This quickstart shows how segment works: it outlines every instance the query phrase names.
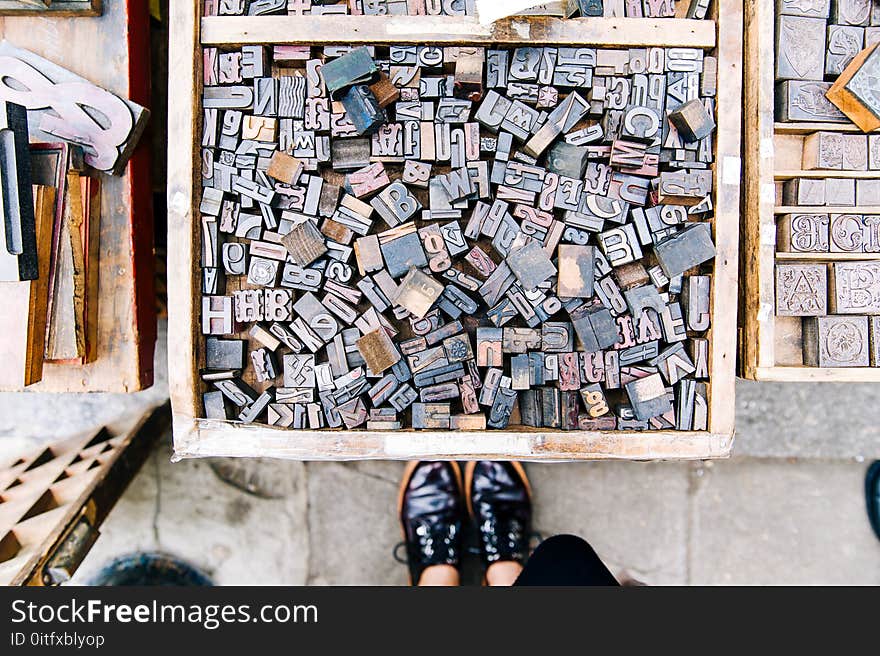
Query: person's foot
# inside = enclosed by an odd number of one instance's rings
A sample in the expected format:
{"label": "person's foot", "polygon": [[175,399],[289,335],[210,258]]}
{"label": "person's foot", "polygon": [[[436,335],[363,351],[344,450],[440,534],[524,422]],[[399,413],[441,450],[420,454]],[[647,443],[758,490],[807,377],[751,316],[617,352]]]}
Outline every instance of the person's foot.
{"label": "person's foot", "polygon": [[528,558],[532,513],[530,485],[522,465],[515,462],[494,462],[483,461],[469,463],[466,469],[466,493],[469,511],[476,525],[482,559],[487,571],[487,580],[490,585],[511,585]]}
{"label": "person's foot", "polygon": [[442,584],[457,585],[461,553],[461,526],[463,513],[461,472],[457,462],[410,462],[401,483],[398,503],[400,519],[406,548],[411,584]]}
{"label": "person's foot", "polygon": [[868,469],[866,476],[865,486],[868,516],[873,530],[878,539],[880,539],[880,461],[875,461]]}

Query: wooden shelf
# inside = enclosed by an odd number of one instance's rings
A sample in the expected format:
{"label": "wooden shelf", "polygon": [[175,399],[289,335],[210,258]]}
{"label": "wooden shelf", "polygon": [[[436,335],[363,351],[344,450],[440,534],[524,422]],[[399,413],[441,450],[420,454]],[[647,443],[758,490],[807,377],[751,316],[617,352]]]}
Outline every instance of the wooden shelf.
{"label": "wooden shelf", "polygon": [[880,382],[880,368],[819,368],[800,366],[759,367],[756,371],[756,379],[771,382],[818,382],[873,383]]}
{"label": "wooden shelf", "polygon": [[502,20],[490,26],[481,25],[475,17],[413,16],[359,16],[355,18],[335,16],[214,16],[201,18],[201,41],[202,45],[259,44],[308,44],[332,41],[351,44],[414,43],[431,43],[441,45],[464,43],[476,44],[515,45],[532,43],[634,47],[655,46],[659,47],[674,46],[710,49],[716,47],[716,24],[710,20],[612,18],[563,19],[543,17],[525,17]]}
{"label": "wooden shelf", "polygon": [[794,253],[778,252],[775,257],[779,261],[793,261],[797,262],[804,261],[873,261],[880,260],[880,253]]}
{"label": "wooden shelf", "polygon": [[880,382],[880,369],[850,368],[825,369],[802,366],[802,325],[798,318],[776,316],[776,267],[783,262],[827,263],[851,261],[879,261],[879,253],[776,253],[776,232],[778,216],[787,213],[868,214],[880,208],[866,205],[851,207],[819,206],[788,206],[778,202],[774,190],[777,181],[799,178],[834,178],[865,179],[880,178],[880,171],[802,171],[803,136],[822,131],[850,134],[863,134],[852,122],[776,122],[774,113],[776,84],[774,67],[776,4],[773,0],[746,0],[745,59],[744,182],[744,221],[742,235],[741,305],[742,319],[740,330],[739,371],[746,378],[763,381],[790,382]]}
{"label": "wooden shelf", "polygon": [[779,206],[774,209],[774,213],[778,215],[798,213],[831,214],[857,214],[861,215],[880,214],[880,206],[850,206],[846,207],[832,206]]}
{"label": "wooden shelf", "polygon": [[847,171],[807,170],[779,170],[774,173],[775,180],[784,180],[796,178],[830,178],[863,179],[880,179],[880,171],[873,170],[867,171]]}
{"label": "wooden shelf", "polygon": [[851,123],[816,123],[804,122],[782,123],[778,122],[774,124],[774,132],[777,134],[808,134],[819,131],[829,131],[851,133],[860,133],[862,132],[858,127]]}

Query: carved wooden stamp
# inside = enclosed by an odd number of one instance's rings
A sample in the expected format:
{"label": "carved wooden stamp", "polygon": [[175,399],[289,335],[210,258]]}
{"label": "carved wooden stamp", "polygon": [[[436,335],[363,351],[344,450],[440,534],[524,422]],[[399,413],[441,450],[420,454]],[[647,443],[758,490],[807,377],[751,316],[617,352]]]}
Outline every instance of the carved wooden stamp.
{"label": "carved wooden stamp", "polygon": [[835,314],[850,314],[873,315],[880,313],[880,263],[874,262],[835,262],[832,266],[832,271],[830,283],[830,311]]}
{"label": "carved wooden stamp", "polygon": [[870,365],[869,324],[868,317],[862,316],[854,317],[829,316],[825,317],[813,317],[805,319],[803,329],[804,365],[816,367],[866,367]]}
{"label": "carved wooden stamp", "polygon": [[785,122],[801,121],[806,122],[827,122],[846,123],[849,118],[825,96],[831,87],[831,83],[812,80],[789,80],[778,84],[775,95],[777,120]]}
{"label": "carved wooden stamp", "polygon": [[776,29],[776,80],[823,80],[825,66],[826,22],[820,19],[782,15],[778,17]]}
{"label": "carved wooden stamp", "polygon": [[791,214],[781,216],[777,224],[777,249],[781,252],[828,252],[829,246],[829,235],[830,217],[826,214]]}
{"label": "carved wooden stamp", "polygon": [[827,269],[825,265],[817,264],[777,264],[776,271],[776,315],[781,316],[822,316],[827,314],[827,301],[828,297],[827,280]]}

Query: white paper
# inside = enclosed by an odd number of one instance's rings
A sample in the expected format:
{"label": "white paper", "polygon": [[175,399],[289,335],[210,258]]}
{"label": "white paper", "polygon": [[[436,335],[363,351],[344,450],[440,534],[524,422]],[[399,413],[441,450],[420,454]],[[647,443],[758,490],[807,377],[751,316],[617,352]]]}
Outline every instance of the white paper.
{"label": "white paper", "polygon": [[733,156],[726,156],[723,161],[723,169],[722,184],[727,185],[735,185],[740,183],[742,167],[741,158]]}
{"label": "white paper", "polygon": [[775,223],[761,226],[760,233],[760,241],[761,245],[776,248],[777,230]]}
{"label": "white paper", "polygon": [[533,8],[540,5],[546,4],[548,0],[476,0],[476,5],[479,22],[484,25],[489,25],[502,18],[514,15],[522,11]]}

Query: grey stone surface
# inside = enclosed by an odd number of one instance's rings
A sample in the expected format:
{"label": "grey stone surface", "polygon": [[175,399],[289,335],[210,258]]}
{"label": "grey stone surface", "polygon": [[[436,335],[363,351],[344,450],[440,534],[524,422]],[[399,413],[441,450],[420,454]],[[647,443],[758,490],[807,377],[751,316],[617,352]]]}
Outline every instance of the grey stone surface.
{"label": "grey stone surface", "polygon": [[402,463],[378,462],[355,463],[308,463],[307,468],[309,505],[308,509],[310,554],[308,585],[406,585],[408,580],[407,569],[392,558],[393,548],[401,539],[396,507],[399,483],[404,467]]}
{"label": "grey stone surface", "polygon": [[688,477],[689,465],[670,463],[645,464],[639,463],[585,463],[581,464],[526,465],[535,494],[535,527],[545,538],[562,533],[579,535],[588,541],[616,576],[625,573],[640,581],[651,584],[682,584],[686,581]]}
{"label": "grey stone surface", "polygon": [[303,585],[307,580],[308,549],[307,505],[305,467],[302,463],[273,463],[273,474],[281,467],[287,471],[286,481],[274,491],[280,498],[264,499],[239,490],[218,478],[207,461],[187,461],[176,464],[170,463],[171,447],[170,436],[156,450],[103,525],[100,538],[73,579],[75,583],[84,583],[113,558],[140,550],[165,552],[184,559],[206,572],[216,584],[239,585]]}
{"label": "grey stone surface", "polygon": [[[545,537],[567,532],[587,538],[617,577],[631,577],[648,584],[880,584],[880,543],[874,538],[865,515],[862,485],[866,464],[849,461],[737,459],[712,463],[605,463],[526,465],[535,493],[535,529]],[[260,498],[219,480],[208,461],[169,462],[170,448],[166,442],[157,450],[104,525],[101,538],[74,580],[83,583],[111,558],[139,550],[157,550],[175,554],[206,570],[219,584],[406,585],[407,569],[393,560],[392,549],[401,540],[396,512],[398,484],[404,464],[388,462],[338,463],[292,463],[239,461],[245,469],[235,477],[259,482],[277,498]]]}
{"label": "grey stone surface", "polygon": [[880,384],[790,383],[761,383],[739,380],[737,384],[737,439],[734,449],[734,456],[821,458],[880,458]]}
{"label": "grey stone surface", "polygon": [[867,521],[863,493],[865,465],[857,463],[821,461],[746,460],[714,463],[705,467],[696,467],[690,511],[689,584],[831,584],[880,585],[880,543],[874,536]]}

